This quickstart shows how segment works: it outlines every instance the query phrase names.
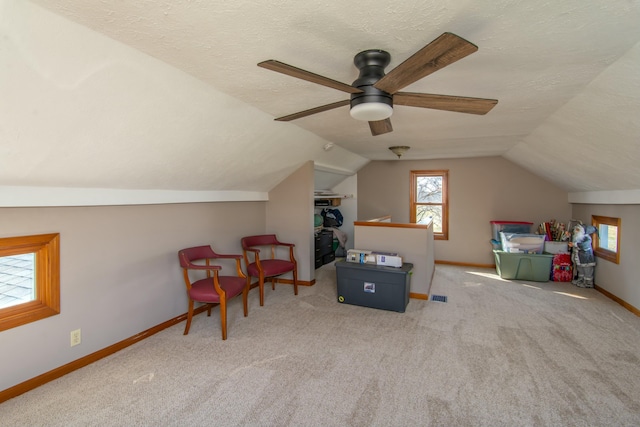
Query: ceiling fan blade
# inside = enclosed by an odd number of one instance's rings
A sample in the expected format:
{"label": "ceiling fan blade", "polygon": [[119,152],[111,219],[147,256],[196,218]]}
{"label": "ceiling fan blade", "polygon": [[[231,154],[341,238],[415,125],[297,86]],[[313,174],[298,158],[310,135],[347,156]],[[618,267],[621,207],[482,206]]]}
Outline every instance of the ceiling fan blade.
{"label": "ceiling fan blade", "polygon": [[326,111],[350,104],[350,100],[345,100],[321,106],[306,110],[281,117],[274,119],[277,121],[289,121],[308,116],[314,114]]}
{"label": "ceiling fan blade", "polygon": [[263,68],[278,72],[287,75],[311,82],[342,91],[348,93],[361,93],[361,90],[350,85],[315,74],[295,67],[275,60],[269,60],[258,63],[257,65]]}
{"label": "ceiling fan blade", "polygon": [[380,79],[380,80],[373,85],[378,89],[386,92],[392,94],[416,81],[457,61],[478,50],[477,46],[454,34],[450,33],[444,33],[421,49]]}
{"label": "ceiling fan blade", "polygon": [[394,105],[401,105],[442,110],[482,115],[488,113],[499,101],[495,99],[476,98],[444,95],[403,92],[397,92],[393,97],[393,101]]}
{"label": "ceiling fan blade", "polygon": [[377,121],[368,121],[372,135],[375,136],[391,132],[393,131],[392,124],[389,118],[383,120]]}

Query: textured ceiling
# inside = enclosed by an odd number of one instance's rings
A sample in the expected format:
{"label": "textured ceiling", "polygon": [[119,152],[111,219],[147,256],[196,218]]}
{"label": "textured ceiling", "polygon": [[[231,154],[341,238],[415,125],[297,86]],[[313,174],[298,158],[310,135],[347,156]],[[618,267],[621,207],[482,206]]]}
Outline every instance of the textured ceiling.
{"label": "textured ceiling", "polygon": [[[538,144],[553,145],[542,129],[558,119],[560,127],[570,124],[572,112],[553,116],[586,91],[593,81],[637,45],[640,38],[640,2],[633,0],[538,2],[511,0],[408,0],[400,2],[305,0],[166,1],[34,0],[32,2],[185,71],[200,80],[275,117],[346,99],[347,94],[257,67],[256,63],[271,58],[349,84],[358,76],[352,57],[359,51],[372,48],[388,50],[393,58],[387,72],[444,32],[452,32],[478,45],[479,51],[403,89],[407,91],[499,99],[498,105],[484,116],[398,106],[393,109],[393,133],[372,137],[367,124],[350,118],[347,106],[290,122],[277,123],[283,127],[299,126],[345,149],[371,160],[393,160],[387,148],[392,145],[412,146],[404,158],[419,159],[503,155],[533,171],[544,172],[528,159]],[[637,142],[640,130],[637,117],[629,117],[630,133],[623,138],[617,155],[595,140],[586,160],[606,158],[606,164],[616,164],[620,151],[640,162]],[[640,175],[620,184],[601,177],[600,184],[581,185],[577,165],[568,160],[568,172],[551,175],[551,179],[571,190],[640,188]],[[600,99],[613,105],[611,114],[620,115],[615,99],[620,93],[610,94],[607,81],[587,102]],[[568,144],[562,152],[571,153],[584,147],[574,138],[562,138]],[[577,126],[588,136],[590,126],[600,130],[604,124],[589,120]],[[637,109],[638,88],[629,102]],[[595,109],[593,114],[601,118],[603,111]],[[583,103],[583,116],[591,113]],[[573,132],[564,128],[560,135]]]}

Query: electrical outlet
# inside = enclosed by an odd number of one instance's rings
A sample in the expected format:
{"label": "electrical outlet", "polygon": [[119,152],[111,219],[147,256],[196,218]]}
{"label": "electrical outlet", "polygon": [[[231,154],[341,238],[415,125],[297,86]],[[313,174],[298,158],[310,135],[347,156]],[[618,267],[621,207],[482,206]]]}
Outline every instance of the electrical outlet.
{"label": "electrical outlet", "polygon": [[77,345],[81,343],[81,329],[78,329],[70,332],[70,346],[72,347]]}

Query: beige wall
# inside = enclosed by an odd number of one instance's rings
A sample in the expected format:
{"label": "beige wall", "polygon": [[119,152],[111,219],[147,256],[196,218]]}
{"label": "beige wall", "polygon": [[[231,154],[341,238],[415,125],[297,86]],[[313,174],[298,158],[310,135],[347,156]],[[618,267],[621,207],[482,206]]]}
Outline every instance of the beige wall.
{"label": "beige wall", "polygon": [[409,222],[409,191],[411,170],[449,170],[449,192],[450,208],[448,241],[436,240],[434,246],[435,260],[489,265],[494,263],[490,242],[491,238],[491,220],[529,221],[535,224],[552,219],[568,222],[571,218],[571,206],[567,200],[567,192],[500,157],[447,159],[419,161],[372,161],[358,172],[358,219],[363,220],[390,214],[395,222]]}
{"label": "beige wall", "polygon": [[[186,312],[188,304],[176,252],[183,247],[211,244],[217,252],[241,253],[240,236],[261,233],[265,230],[265,202],[226,202],[187,204],[95,207],[47,208],[0,208],[0,237],[59,232],[61,237],[61,313],[43,320],[0,332],[0,391],[132,336]],[[72,349],[69,344],[70,330],[82,329],[82,343]],[[211,316],[211,328],[218,331],[219,319]],[[251,294],[250,299],[259,296]]]}
{"label": "beige wall", "polygon": [[616,264],[596,257],[597,264],[595,274],[595,284],[640,310],[640,287],[637,280],[640,276],[640,264],[637,257],[640,253],[640,205],[609,205],[575,204],[573,208],[573,218],[580,220],[590,225],[592,215],[621,218],[620,247],[620,263]]}
{"label": "beige wall", "polygon": [[[269,200],[266,211],[266,232],[276,234],[281,241],[297,244],[294,252],[298,265],[298,280],[309,281],[315,278],[313,226],[314,205],[313,201],[314,183],[314,165],[312,161],[308,161],[269,192]],[[283,278],[293,278],[290,273]]]}
{"label": "beige wall", "polygon": [[[339,229],[346,234],[347,240],[345,246],[345,250],[352,249],[354,248],[354,222],[357,218],[357,175],[354,175],[347,178],[331,189],[337,194],[348,196],[348,197],[341,200],[341,204],[338,208],[343,216],[343,224]],[[315,210],[319,213],[323,210],[320,208]]]}

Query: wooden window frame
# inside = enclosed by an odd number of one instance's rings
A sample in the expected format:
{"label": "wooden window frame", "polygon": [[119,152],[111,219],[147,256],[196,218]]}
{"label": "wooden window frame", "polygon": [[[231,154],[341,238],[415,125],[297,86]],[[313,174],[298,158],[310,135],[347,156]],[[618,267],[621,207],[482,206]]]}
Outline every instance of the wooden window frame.
{"label": "wooden window frame", "polygon": [[0,331],[9,329],[49,317],[60,313],[60,276],[59,233],[4,238],[0,238],[0,257],[30,253],[34,253],[35,269],[35,278],[34,282],[35,292],[35,298],[31,301],[0,309]]}
{"label": "wooden window frame", "polygon": [[[597,231],[593,240],[593,246],[594,254],[600,258],[610,261],[616,264],[619,264],[620,254],[621,224],[620,218],[592,215],[592,225],[596,227]],[[600,224],[617,227],[616,252],[611,251],[605,248],[600,246],[599,230]]]}
{"label": "wooden window frame", "polygon": [[[422,205],[435,205],[442,206],[442,232],[434,232],[434,240],[448,240],[449,229],[448,224],[449,211],[448,188],[448,170],[412,170],[410,173],[410,223],[416,223],[416,207]],[[421,176],[442,176],[442,203],[420,203],[416,202],[417,193],[417,178]]]}

